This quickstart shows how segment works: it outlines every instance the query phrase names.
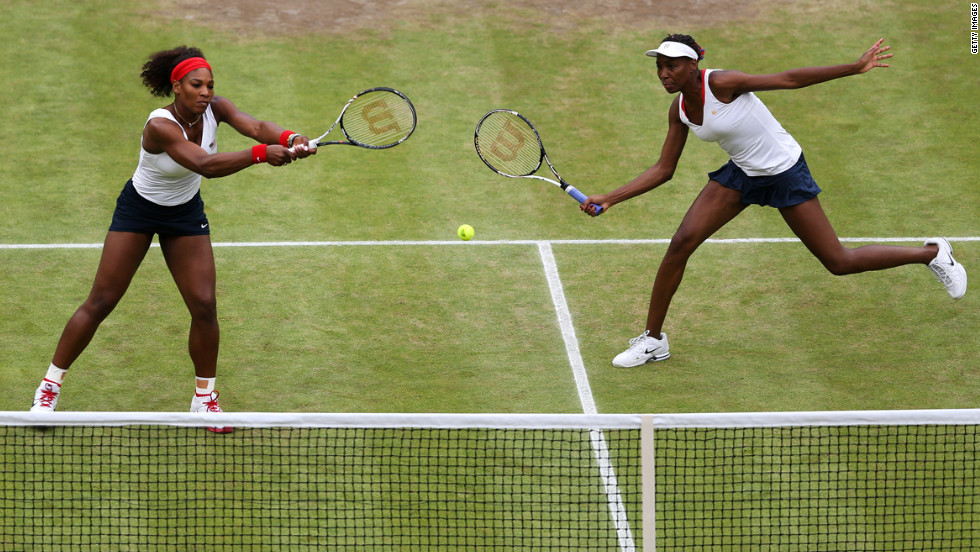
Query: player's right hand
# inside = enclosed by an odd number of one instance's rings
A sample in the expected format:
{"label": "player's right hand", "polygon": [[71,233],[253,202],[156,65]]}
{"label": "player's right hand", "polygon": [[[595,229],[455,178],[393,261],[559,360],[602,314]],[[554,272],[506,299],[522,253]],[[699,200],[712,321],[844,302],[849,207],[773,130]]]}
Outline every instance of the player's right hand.
{"label": "player's right hand", "polygon": [[[590,216],[595,217],[600,215],[608,210],[610,206],[606,203],[603,202],[604,195],[597,195],[595,196],[589,196],[584,203],[581,204],[580,209]],[[601,208],[597,214],[596,212],[596,204]]]}

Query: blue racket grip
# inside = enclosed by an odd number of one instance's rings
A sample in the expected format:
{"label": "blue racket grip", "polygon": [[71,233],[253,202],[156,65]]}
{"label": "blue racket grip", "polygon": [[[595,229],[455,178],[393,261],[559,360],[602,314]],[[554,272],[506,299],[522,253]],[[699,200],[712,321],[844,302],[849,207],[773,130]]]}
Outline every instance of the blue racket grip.
{"label": "blue racket grip", "polygon": [[[573,186],[569,185],[566,190],[567,193],[575,199],[581,204],[585,203],[587,199],[587,196]],[[595,207],[595,214],[598,215],[602,211],[602,207],[598,205],[594,204],[589,204]]]}

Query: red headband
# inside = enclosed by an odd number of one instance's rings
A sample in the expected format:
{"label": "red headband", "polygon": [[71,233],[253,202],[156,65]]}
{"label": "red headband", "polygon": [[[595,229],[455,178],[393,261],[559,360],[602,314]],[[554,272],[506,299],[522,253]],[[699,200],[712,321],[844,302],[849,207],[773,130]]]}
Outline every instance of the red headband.
{"label": "red headband", "polygon": [[211,67],[205,59],[201,57],[193,57],[184,60],[177,64],[173,70],[171,76],[171,81],[178,81],[192,71],[201,68],[207,68],[211,71]]}

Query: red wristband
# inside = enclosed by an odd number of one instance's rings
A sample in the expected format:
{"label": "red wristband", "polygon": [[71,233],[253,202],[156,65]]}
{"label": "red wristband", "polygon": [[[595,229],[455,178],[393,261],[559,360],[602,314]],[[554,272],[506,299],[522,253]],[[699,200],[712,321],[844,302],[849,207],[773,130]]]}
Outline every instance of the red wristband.
{"label": "red wristband", "polygon": [[266,162],[267,160],[267,144],[256,144],[251,149],[251,154],[252,160],[254,164]]}
{"label": "red wristband", "polygon": [[279,138],[279,144],[285,147],[289,147],[288,142],[289,137],[293,134],[296,134],[290,130],[286,130],[282,132]]}

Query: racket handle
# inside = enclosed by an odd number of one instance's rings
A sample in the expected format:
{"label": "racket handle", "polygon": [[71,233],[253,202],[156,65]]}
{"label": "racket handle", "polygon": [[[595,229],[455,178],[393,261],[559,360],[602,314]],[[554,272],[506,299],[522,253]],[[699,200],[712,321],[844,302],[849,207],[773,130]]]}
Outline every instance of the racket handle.
{"label": "racket handle", "polygon": [[[581,204],[585,203],[587,199],[587,196],[573,186],[569,185],[566,189],[566,192],[575,199]],[[602,207],[598,205],[594,204],[589,204],[595,207],[595,214],[598,215],[602,211]]]}
{"label": "racket handle", "polygon": [[[309,144],[308,150],[313,151],[314,151],[318,148],[316,143],[311,141]],[[290,152],[291,152],[295,153],[297,145],[292,147],[288,148]]]}

